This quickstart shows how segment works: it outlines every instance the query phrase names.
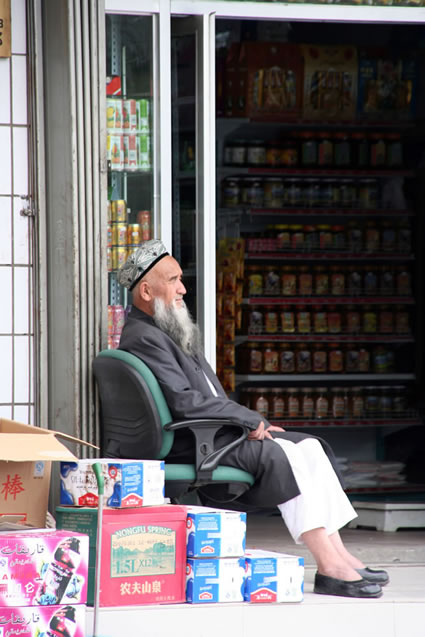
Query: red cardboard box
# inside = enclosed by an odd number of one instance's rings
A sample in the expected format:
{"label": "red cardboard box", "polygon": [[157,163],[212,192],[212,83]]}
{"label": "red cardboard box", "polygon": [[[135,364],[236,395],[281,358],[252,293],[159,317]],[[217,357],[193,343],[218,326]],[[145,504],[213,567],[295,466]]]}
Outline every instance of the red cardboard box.
{"label": "red cardboard box", "polygon": [[186,530],[186,508],[174,505],[163,505],[136,509],[118,510],[105,510],[103,515],[99,600],[100,606],[118,606],[185,602]]}

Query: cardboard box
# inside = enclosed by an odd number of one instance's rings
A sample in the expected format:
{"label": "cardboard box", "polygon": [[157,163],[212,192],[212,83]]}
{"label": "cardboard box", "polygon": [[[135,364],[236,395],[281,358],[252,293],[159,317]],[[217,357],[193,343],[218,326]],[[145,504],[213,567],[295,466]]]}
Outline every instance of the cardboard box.
{"label": "cardboard box", "polygon": [[16,607],[1,608],[0,612],[1,618],[1,634],[5,636],[19,635],[21,637],[42,637],[46,635],[59,635],[77,637],[84,637],[86,633],[86,607],[83,605],[56,605],[58,606]]}
{"label": "cardboard box", "polygon": [[[103,501],[104,507],[113,508],[139,507],[164,504],[164,487],[165,481],[164,462],[159,460],[126,460],[112,461],[108,459],[95,459],[101,464],[105,483]],[[60,469],[60,504],[67,506],[98,506],[98,492],[97,481],[92,468],[94,460],[80,460],[76,462],[61,462]]]}
{"label": "cardboard box", "polygon": [[304,584],[304,559],[300,557],[268,551],[250,549],[246,551],[245,558],[246,566],[245,601],[258,603],[273,602],[299,602],[303,600]]}
{"label": "cardboard box", "polygon": [[187,506],[187,557],[242,557],[245,551],[246,533],[246,513],[199,506]]}
{"label": "cardboard box", "polygon": [[185,601],[186,529],[186,508],[174,505],[166,505],[156,507],[120,510],[106,509],[103,514],[99,602],[101,607],[169,603],[181,603]]}
{"label": "cardboard box", "polygon": [[241,558],[224,558],[204,559],[188,558],[186,572],[186,601],[190,603],[238,602],[244,602],[245,574],[245,560],[242,556]]}
{"label": "cardboard box", "polygon": [[74,532],[45,529],[33,529],[28,531],[21,531],[9,533],[0,533],[0,607],[10,606],[55,605],[63,603],[78,604],[87,602],[88,536]]}
{"label": "cardboard box", "polygon": [[11,518],[25,524],[35,527],[45,527],[49,493],[51,468],[51,460],[76,460],[76,458],[56,437],[61,437],[70,441],[85,444],[77,439],[62,433],[16,422],[0,417],[0,432],[1,436],[0,455],[0,524]]}

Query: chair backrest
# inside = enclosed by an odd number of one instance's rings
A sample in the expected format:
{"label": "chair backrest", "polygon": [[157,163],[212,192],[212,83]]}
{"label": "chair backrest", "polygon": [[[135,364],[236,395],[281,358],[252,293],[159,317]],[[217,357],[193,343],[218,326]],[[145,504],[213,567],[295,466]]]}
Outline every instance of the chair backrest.
{"label": "chair backrest", "polygon": [[116,457],[138,459],[163,459],[170,451],[174,438],[174,434],[163,429],[164,425],[172,421],[172,417],[159,384],[149,368],[137,357],[127,352],[119,350],[102,350],[93,362],[93,370],[98,385],[101,407],[102,454],[106,457]]}

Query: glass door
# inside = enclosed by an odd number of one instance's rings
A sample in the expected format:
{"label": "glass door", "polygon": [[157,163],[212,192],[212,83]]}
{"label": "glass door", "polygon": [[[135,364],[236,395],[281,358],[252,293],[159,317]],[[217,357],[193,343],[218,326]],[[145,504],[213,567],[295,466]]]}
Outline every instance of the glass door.
{"label": "glass door", "polygon": [[154,155],[153,150],[155,138],[154,115],[154,16],[120,15],[106,15],[106,65],[108,200],[108,348],[117,348],[126,313],[131,302],[131,294],[117,283],[117,271],[134,249],[143,241],[153,237],[156,228]]}
{"label": "glass door", "polygon": [[215,153],[214,129],[215,119],[214,81],[214,19],[211,15],[187,18],[173,17],[171,21],[171,85],[172,107],[172,202],[173,254],[180,263],[184,273],[184,282],[187,289],[186,302],[192,315],[200,325],[204,340],[205,353],[211,364],[215,365]]}

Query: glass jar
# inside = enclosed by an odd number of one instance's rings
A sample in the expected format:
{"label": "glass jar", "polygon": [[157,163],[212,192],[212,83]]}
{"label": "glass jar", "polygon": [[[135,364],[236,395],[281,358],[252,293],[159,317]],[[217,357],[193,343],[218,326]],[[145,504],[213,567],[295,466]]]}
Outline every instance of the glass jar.
{"label": "glass jar", "polygon": [[365,305],[363,312],[362,323],[363,327],[362,330],[364,334],[377,334],[377,327],[378,323],[377,318],[377,312],[374,307],[369,305]]}
{"label": "glass jar", "polygon": [[319,249],[324,251],[331,250],[333,246],[333,239],[331,227],[329,224],[318,224],[319,242]]}
{"label": "glass jar", "polygon": [[278,332],[279,322],[278,311],[275,306],[266,306],[264,310],[264,326],[266,334],[275,334]]}
{"label": "glass jar", "polygon": [[302,199],[301,190],[301,180],[294,178],[292,178],[285,181],[286,190],[285,195],[285,200],[290,207],[300,207]]}
{"label": "glass jar", "polygon": [[406,412],[408,407],[407,398],[407,392],[406,387],[402,386],[394,386],[392,388],[393,396],[393,400],[392,404],[393,410],[394,415],[400,416]]}
{"label": "glass jar", "polygon": [[264,194],[262,181],[255,177],[246,177],[240,180],[241,186],[240,184],[241,193],[240,195],[242,204],[248,207],[259,208],[263,206],[263,196]]}
{"label": "glass jar", "polygon": [[352,221],[348,223],[347,234],[347,242],[349,251],[353,253],[357,253],[362,251],[363,245],[363,234],[362,229],[356,221]]}
{"label": "glass jar", "polygon": [[309,420],[314,417],[314,407],[313,390],[310,388],[303,388],[301,391],[301,413],[303,418]]}
{"label": "glass jar", "polygon": [[282,269],[281,281],[281,285],[282,295],[287,296],[294,296],[297,291],[297,280],[295,268],[292,266],[284,266]]}
{"label": "glass jar", "polygon": [[343,419],[345,415],[345,405],[344,396],[343,392],[341,388],[331,388],[331,409],[332,417],[336,419]]}
{"label": "glass jar", "polygon": [[342,179],[340,182],[340,203],[341,207],[346,208],[351,208],[356,204],[357,198],[355,183],[352,179]]}
{"label": "glass jar", "polygon": [[311,178],[304,181],[304,194],[303,196],[304,200],[304,204],[306,207],[315,208],[319,206],[321,202],[320,187],[320,182],[315,179]]}
{"label": "glass jar", "polygon": [[240,201],[240,180],[233,178],[227,178],[223,180],[223,207],[234,207],[239,205]]}
{"label": "glass jar", "polygon": [[253,140],[248,142],[247,146],[246,157],[246,162],[249,166],[253,166],[260,167],[266,165],[266,151],[264,142],[261,140]]}
{"label": "glass jar", "polygon": [[378,401],[378,410],[381,415],[387,416],[392,413],[392,388],[388,387],[381,387],[379,392]]}
{"label": "glass jar", "polygon": [[379,333],[384,334],[390,334],[394,333],[394,314],[392,308],[386,305],[382,305],[379,310],[379,320],[378,329]]}
{"label": "glass jar", "polygon": [[291,244],[291,240],[289,228],[289,224],[279,224],[275,226],[278,246],[279,250],[285,250],[289,249]]}
{"label": "glass jar", "polygon": [[252,342],[247,344],[247,360],[248,374],[261,374],[263,370],[263,353],[261,343]]}
{"label": "glass jar", "polygon": [[297,320],[297,332],[300,334],[307,334],[311,333],[311,312],[307,307],[303,305],[298,305],[296,316]]}
{"label": "glass jar", "polygon": [[296,353],[295,351],[296,359],[296,372],[302,374],[306,374],[312,372],[312,366],[311,353],[309,345],[305,343],[300,343],[296,345]]}
{"label": "glass jar", "polygon": [[344,370],[344,356],[343,351],[339,343],[330,343],[328,346],[329,350],[328,355],[328,368],[330,373],[342,373]]}
{"label": "glass jar", "polygon": [[355,343],[350,343],[346,345],[345,354],[345,373],[357,373],[359,370],[359,352],[357,347]]}
{"label": "glass jar", "polygon": [[336,167],[343,168],[349,167],[351,164],[351,146],[350,141],[347,134],[340,132],[334,134],[334,163]]}
{"label": "glass jar", "polygon": [[299,391],[295,388],[290,388],[287,390],[288,418],[298,418],[300,414],[300,400]]}
{"label": "glass jar", "polygon": [[315,410],[315,415],[316,419],[324,419],[328,417],[329,413],[329,401],[327,389],[326,387],[320,387],[316,389]]}
{"label": "glass jar", "polygon": [[295,333],[295,314],[294,309],[290,306],[286,306],[280,313],[281,324],[281,328],[283,333]]}
{"label": "glass jar", "polygon": [[386,146],[386,141],[383,134],[379,133],[370,135],[370,166],[373,168],[385,166],[386,162],[387,149]]}
{"label": "glass jar", "polygon": [[369,386],[365,391],[365,403],[364,408],[366,417],[371,417],[375,416],[378,411],[379,404],[378,399],[378,393],[379,389],[373,386]]}
{"label": "glass jar", "polygon": [[378,293],[378,270],[376,266],[366,265],[364,269],[363,283],[364,293],[369,296],[376,296]]}
{"label": "glass jar", "polygon": [[313,306],[313,329],[316,334],[323,334],[328,332],[328,319],[327,314],[326,307],[322,306]]}
{"label": "glass jar", "polygon": [[311,253],[317,250],[318,244],[318,236],[316,226],[312,225],[306,225],[303,227],[304,233],[304,245],[306,253]]}
{"label": "glass jar", "polygon": [[359,387],[354,387],[351,389],[350,412],[350,416],[355,419],[362,418],[364,417],[364,403],[363,388]]}
{"label": "glass jar", "polygon": [[326,349],[324,345],[320,343],[313,344],[312,359],[312,369],[313,373],[318,373],[322,374],[327,373],[328,369],[328,360],[327,353]]}
{"label": "glass jar", "polygon": [[326,132],[319,132],[318,135],[318,167],[331,166],[334,160],[334,149],[330,134]]}
{"label": "glass jar", "polygon": [[361,330],[361,316],[360,312],[357,307],[358,306],[352,305],[347,305],[346,309],[345,318],[345,329],[348,334],[359,334]]}
{"label": "glass jar", "polygon": [[328,334],[340,334],[342,331],[342,312],[334,305],[329,305],[327,314]]}
{"label": "glass jar", "polygon": [[373,349],[372,356],[372,362],[374,373],[381,374],[385,374],[389,372],[388,351],[384,346],[378,346]]}
{"label": "glass jar", "polygon": [[342,266],[331,266],[330,271],[330,293],[335,296],[340,296],[345,294],[345,274],[343,270]]}
{"label": "glass jar", "polygon": [[306,131],[300,133],[301,147],[301,162],[302,166],[307,167],[313,167],[317,166],[318,162],[318,145],[317,138],[315,133],[311,131]]}
{"label": "glass jar", "polygon": [[365,251],[369,253],[375,253],[379,251],[380,245],[380,232],[378,227],[375,221],[368,221],[366,225],[365,234]]}
{"label": "glass jar", "polygon": [[299,161],[298,149],[298,145],[296,139],[289,139],[282,142],[281,147],[281,166],[292,167],[297,166]]}
{"label": "glass jar", "polygon": [[289,374],[294,373],[296,368],[295,363],[295,353],[292,345],[288,343],[281,343],[280,346],[280,371],[284,374]]}
{"label": "glass jar", "polygon": [[267,266],[264,271],[264,294],[268,296],[276,296],[280,294],[280,274],[278,270],[273,266]]}
{"label": "glass jar", "polygon": [[252,403],[253,403],[251,408],[259,413],[263,417],[268,419],[269,415],[269,401],[267,392],[267,388],[259,388],[254,390],[253,394]]}
{"label": "glass jar", "polygon": [[316,295],[323,296],[329,294],[329,276],[328,272],[324,266],[314,266],[314,290]]}
{"label": "glass jar", "polygon": [[300,266],[298,276],[298,292],[300,296],[311,296],[313,292],[313,277],[311,272],[308,266]]}
{"label": "glass jar", "polygon": [[271,209],[282,208],[284,203],[284,191],[283,180],[279,177],[267,177],[263,183],[263,194],[264,206]]}
{"label": "glass jar", "polygon": [[261,308],[255,306],[250,309],[248,316],[248,334],[263,334],[263,313]]}
{"label": "glass jar", "polygon": [[281,156],[282,146],[280,142],[273,141],[266,143],[266,165],[270,167],[277,167],[281,166]]}
{"label": "glass jar", "polygon": [[345,227],[342,225],[333,225],[331,228],[333,241],[332,248],[338,251],[343,251],[345,248]]}
{"label": "glass jar", "polygon": [[236,139],[229,144],[226,148],[225,153],[225,163],[232,166],[246,166],[246,161],[247,141],[242,139]]}
{"label": "glass jar", "polygon": [[282,420],[285,415],[285,404],[282,390],[278,388],[272,388],[270,393],[271,399],[271,418],[275,420]]}
{"label": "glass jar", "polygon": [[290,224],[291,242],[291,249],[295,251],[302,251],[304,247],[304,233],[303,226],[299,224]]}
{"label": "glass jar", "polygon": [[263,370],[266,374],[279,372],[279,353],[277,344],[271,342],[267,343],[264,343],[263,356]]}
{"label": "glass jar", "polygon": [[248,292],[250,297],[263,295],[263,275],[260,266],[249,266],[248,271]]}
{"label": "glass jar", "polygon": [[380,266],[378,273],[378,290],[381,295],[387,296],[391,296],[394,292],[394,275],[392,267],[389,265]]}
{"label": "glass jar", "polygon": [[358,372],[363,373],[368,373],[370,370],[370,353],[368,349],[364,346],[359,348],[358,357]]}
{"label": "glass jar", "polygon": [[376,179],[361,179],[358,186],[357,193],[357,204],[360,209],[378,209],[378,183]]}
{"label": "glass jar", "polygon": [[347,288],[348,294],[354,296],[362,294],[363,288],[362,275],[361,271],[358,266],[349,266],[348,271],[348,275]]}

